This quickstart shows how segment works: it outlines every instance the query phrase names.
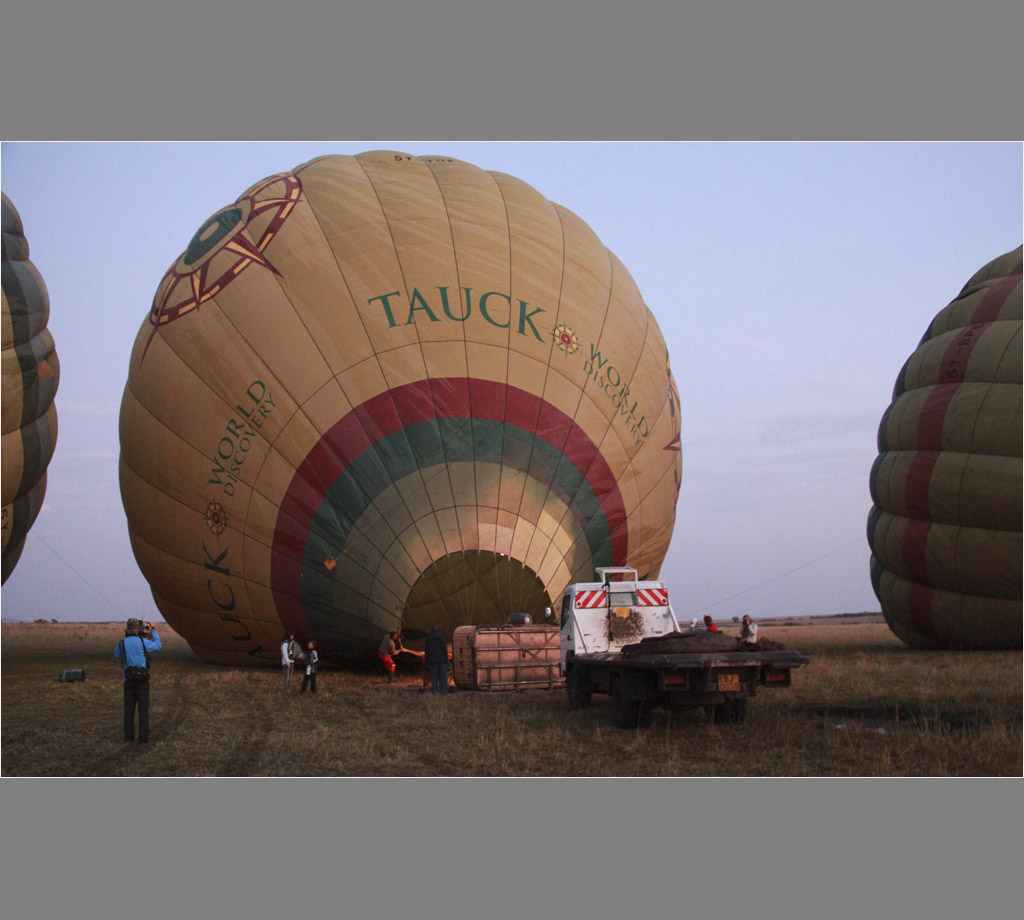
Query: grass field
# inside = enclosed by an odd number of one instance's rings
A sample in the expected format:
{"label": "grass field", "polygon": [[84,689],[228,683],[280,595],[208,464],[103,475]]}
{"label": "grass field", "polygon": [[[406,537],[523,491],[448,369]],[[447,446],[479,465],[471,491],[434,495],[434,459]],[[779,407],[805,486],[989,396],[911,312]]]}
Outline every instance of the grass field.
{"label": "grass field", "polygon": [[[317,696],[298,695],[298,674],[291,697],[283,693],[280,669],[246,670],[204,664],[166,624],[159,627],[164,648],[152,656],[151,744],[125,744],[121,739],[121,673],[112,651],[123,632],[123,624],[4,623],[2,627],[2,775],[12,776],[1022,776],[1022,652],[922,652],[905,647],[876,616],[762,622],[762,634],[811,655],[811,664],[794,672],[792,688],[762,689],[752,701],[745,724],[712,725],[700,712],[656,712],[650,728],[624,731],[613,726],[609,699],[596,696],[587,711],[569,711],[564,691],[421,694],[418,674],[399,672],[395,683],[387,686],[379,670],[321,670]],[[85,682],[62,683],[58,676],[68,668],[85,668]]]}

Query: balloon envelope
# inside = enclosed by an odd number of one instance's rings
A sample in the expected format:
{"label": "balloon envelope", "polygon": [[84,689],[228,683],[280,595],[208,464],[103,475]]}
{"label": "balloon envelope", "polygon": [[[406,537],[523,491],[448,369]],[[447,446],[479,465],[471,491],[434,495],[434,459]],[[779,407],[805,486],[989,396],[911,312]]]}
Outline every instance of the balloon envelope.
{"label": "balloon envelope", "polygon": [[59,381],[60,368],[51,333],[48,329],[49,301],[45,283],[30,258],[20,215],[6,194],[2,194],[2,312],[2,549],[2,581],[6,582],[20,557],[25,539],[41,508],[46,488],[46,472],[56,444],[57,418],[54,400]]}
{"label": "balloon envelope", "polygon": [[354,156],[326,156],[257,183],[206,221],[162,280],[135,343],[121,409],[121,489],[134,552],[165,618],[207,661],[276,665],[282,631],[317,640],[326,661],[373,656],[384,632],[400,629],[407,642],[437,626],[450,636],[458,625],[504,622],[512,611],[542,617],[570,581],[592,579],[595,565],[631,565],[650,577],[657,575],[671,536],[681,473],[678,404],[664,341],[629,272],[578,217],[521,181],[453,159],[377,151]]}
{"label": "balloon envelope", "polygon": [[882,418],[878,433],[879,453],[871,472],[870,487],[874,504],[868,520],[872,581],[890,629],[910,646],[925,648],[1019,648],[1022,644],[1022,342],[1021,247],[988,263],[968,281],[957,297],[936,316],[897,379],[892,402]]}

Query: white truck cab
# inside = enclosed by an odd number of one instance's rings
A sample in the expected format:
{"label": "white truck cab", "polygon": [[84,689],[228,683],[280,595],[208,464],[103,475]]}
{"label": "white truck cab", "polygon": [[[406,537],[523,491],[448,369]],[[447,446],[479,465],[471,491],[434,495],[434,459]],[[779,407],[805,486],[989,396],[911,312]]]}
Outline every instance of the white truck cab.
{"label": "white truck cab", "polygon": [[560,620],[560,672],[565,676],[567,655],[618,654],[624,646],[640,642],[643,638],[660,636],[679,631],[666,586],[662,581],[639,581],[634,567],[597,567],[596,572],[598,580],[594,582],[569,584],[563,593]]}

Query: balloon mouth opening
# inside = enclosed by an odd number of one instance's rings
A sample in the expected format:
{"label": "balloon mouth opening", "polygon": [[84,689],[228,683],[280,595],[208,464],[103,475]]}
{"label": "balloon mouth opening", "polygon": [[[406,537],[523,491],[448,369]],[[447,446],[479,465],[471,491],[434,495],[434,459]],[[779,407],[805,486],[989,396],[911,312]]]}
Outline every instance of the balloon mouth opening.
{"label": "balloon mouth opening", "polygon": [[466,625],[497,625],[507,622],[513,613],[530,613],[534,623],[543,623],[544,608],[552,606],[546,590],[535,572],[518,560],[506,554],[489,551],[469,550],[449,554],[433,562],[420,576],[411,589],[402,617],[402,636],[404,641],[414,642],[425,637],[434,624],[450,639],[456,627]]}

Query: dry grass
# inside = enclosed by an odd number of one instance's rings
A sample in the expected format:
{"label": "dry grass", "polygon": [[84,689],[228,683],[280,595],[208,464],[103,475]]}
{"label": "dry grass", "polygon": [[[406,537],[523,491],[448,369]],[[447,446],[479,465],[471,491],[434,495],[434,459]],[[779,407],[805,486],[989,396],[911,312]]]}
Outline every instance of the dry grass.
{"label": "dry grass", "polygon": [[[952,775],[1019,776],[1022,772],[1021,652],[919,652],[903,646],[876,617],[788,626],[762,624],[765,634],[811,655],[811,665],[794,672],[794,687],[759,692],[743,725],[712,725],[698,713],[657,713],[650,729],[626,732],[613,727],[609,700],[597,696],[587,711],[569,712],[563,691],[516,693],[457,692],[443,698],[419,693],[418,675],[401,673],[390,687],[377,670],[321,671],[317,696],[293,694],[283,695],[280,670],[241,670],[203,664],[169,627],[160,628],[164,649],[153,656],[151,743],[145,747],[120,741],[120,667],[112,651],[121,634],[121,624],[2,624],[2,773],[9,776],[666,776]],[[57,677],[65,668],[86,668],[86,682],[62,683]]]}

